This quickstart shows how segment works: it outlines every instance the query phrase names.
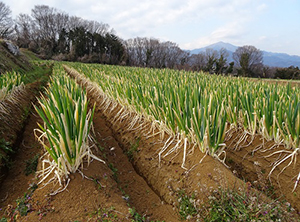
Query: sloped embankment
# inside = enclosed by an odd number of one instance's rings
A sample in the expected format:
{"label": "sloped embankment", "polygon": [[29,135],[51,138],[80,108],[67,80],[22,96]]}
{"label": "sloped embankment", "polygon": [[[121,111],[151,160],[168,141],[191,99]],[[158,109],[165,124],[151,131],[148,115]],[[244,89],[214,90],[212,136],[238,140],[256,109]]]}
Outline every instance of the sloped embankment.
{"label": "sloped embankment", "polygon": [[18,48],[18,47],[9,41],[1,39],[0,40],[0,74],[5,72],[8,71],[13,71],[11,70],[25,72],[33,69],[33,68],[29,61],[28,57],[21,52]]}
{"label": "sloped embankment", "polygon": [[4,179],[7,172],[10,159],[13,154],[17,152],[16,148],[20,142],[20,137],[24,131],[24,127],[26,123],[28,115],[32,107],[32,103],[35,99],[38,94],[41,87],[41,81],[36,81],[36,82],[28,84],[15,91],[10,95],[8,99],[1,101],[1,106],[5,108],[4,110],[1,110],[0,115],[1,122],[0,127],[0,135],[2,146],[7,146],[10,150],[5,153],[1,149],[0,162],[0,173],[1,171],[0,179],[0,183]]}

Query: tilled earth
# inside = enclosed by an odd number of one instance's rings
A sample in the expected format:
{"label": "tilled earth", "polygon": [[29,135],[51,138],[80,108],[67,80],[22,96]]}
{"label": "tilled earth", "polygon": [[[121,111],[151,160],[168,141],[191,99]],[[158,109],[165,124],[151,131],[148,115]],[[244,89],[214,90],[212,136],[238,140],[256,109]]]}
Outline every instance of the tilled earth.
{"label": "tilled earth", "polygon": [[[38,181],[37,176],[33,173],[26,176],[28,167],[36,155],[43,156],[44,150],[36,139],[33,131],[41,120],[32,109],[23,129],[19,134],[15,149],[17,151],[12,159],[8,173],[1,185],[0,198],[0,215],[9,218],[16,218],[21,221],[128,221],[139,218],[143,221],[181,221],[178,209],[178,194],[182,189],[189,195],[194,194],[198,204],[202,204],[206,201],[210,191],[219,187],[243,187],[246,183],[237,177],[253,182],[262,179],[266,182],[268,174],[272,168],[268,160],[263,159],[266,155],[261,153],[256,159],[252,156],[259,152],[253,152],[259,144],[259,138],[244,149],[234,150],[229,147],[226,163],[232,168],[227,168],[220,161],[205,155],[195,148],[193,152],[188,153],[186,163],[182,167],[183,154],[182,150],[166,156],[159,161],[158,152],[165,144],[169,137],[168,135],[162,136],[154,132],[150,138],[143,133],[152,127],[142,119],[131,124],[132,118],[122,118],[116,123],[115,118],[120,114],[121,106],[116,106],[109,115],[103,111],[101,98],[89,91],[90,104],[96,104],[93,135],[95,140],[93,151],[95,155],[105,161],[105,164],[96,160],[92,161],[90,165],[85,164],[81,172],[69,175],[71,180],[65,191],[52,196],[51,193],[59,187],[50,184],[44,187],[40,185],[34,189]],[[299,210],[299,198],[297,194],[298,188],[292,194],[290,181],[295,172],[288,168],[282,173],[281,188],[272,177],[278,197],[282,193],[295,208]],[[281,170],[276,168],[273,175],[277,175]],[[131,130],[143,125],[142,130]],[[176,141],[170,143],[170,147],[175,147]],[[129,131],[128,127],[130,123],[133,127]],[[235,137],[227,143],[231,145]],[[21,210],[26,207],[25,213]],[[41,168],[40,163],[37,168]]]}

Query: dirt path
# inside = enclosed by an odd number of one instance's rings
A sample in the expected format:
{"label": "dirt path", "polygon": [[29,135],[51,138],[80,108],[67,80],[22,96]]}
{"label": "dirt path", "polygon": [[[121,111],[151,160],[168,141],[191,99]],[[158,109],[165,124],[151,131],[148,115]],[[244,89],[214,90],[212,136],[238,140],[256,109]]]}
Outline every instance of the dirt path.
{"label": "dirt path", "polygon": [[[123,151],[116,140],[113,131],[108,127],[106,122],[102,116],[101,112],[97,111],[95,115],[94,122],[94,126],[97,137],[100,147],[102,147],[105,154],[107,163],[113,171],[117,170],[115,176],[117,184],[120,189],[122,193],[122,197],[127,200],[130,206],[135,208],[139,214],[150,220],[171,221],[180,221],[177,214],[173,209],[173,206],[167,204],[158,196],[141,176],[139,176],[130,162],[129,163],[128,156]],[[134,145],[138,146],[138,144],[132,144]]]}
{"label": "dirt path", "polygon": [[22,196],[27,190],[29,186],[30,181],[34,180],[34,174],[33,176],[34,171],[30,175],[26,176],[26,161],[32,160],[35,155],[41,155],[41,148],[40,146],[31,134],[33,134],[33,129],[36,128],[37,117],[31,114],[28,119],[28,123],[25,128],[23,133],[22,131],[18,136],[20,140],[19,146],[14,148],[17,151],[11,163],[11,167],[7,176],[1,186],[0,199],[1,200],[0,204],[0,208],[5,209],[6,206],[14,203],[16,199]]}

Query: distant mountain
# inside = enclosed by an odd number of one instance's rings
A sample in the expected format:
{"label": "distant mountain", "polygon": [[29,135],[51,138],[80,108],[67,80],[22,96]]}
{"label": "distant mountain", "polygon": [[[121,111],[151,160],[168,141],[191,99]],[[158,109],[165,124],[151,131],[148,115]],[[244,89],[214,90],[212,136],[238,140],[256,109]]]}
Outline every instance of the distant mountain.
{"label": "distant mountain", "polygon": [[300,69],[300,56],[297,56],[293,55],[293,56],[283,53],[275,53],[264,51],[263,52],[264,60],[264,64],[270,66],[281,67],[298,66]]}
{"label": "distant mountain", "polygon": [[[262,51],[263,53],[263,59],[264,65],[270,66],[273,67],[283,67],[296,66],[300,67],[300,56],[296,56],[294,55],[292,56],[285,53],[276,53],[264,51]],[[201,52],[205,52],[207,48],[210,48],[218,51],[222,48],[225,48],[228,52],[229,53],[228,62],[233,61],[232,55],[238,47],[229,43],[219,42],[210,45],[202,48],[190,50],[188,51],[192,54],[197,54]]]}
{"label": "distant mountain", "polygon": [[229,43],[225,43],[221,41],[222,42],[218,42],[202,48],[190,50],[190,53],[193,54],[197,54],[201,52],[205,52],[207,48],[210,48],[218,51],[222,48],[224,48],[229,51],[233,53],[238,47],[233,45]]}

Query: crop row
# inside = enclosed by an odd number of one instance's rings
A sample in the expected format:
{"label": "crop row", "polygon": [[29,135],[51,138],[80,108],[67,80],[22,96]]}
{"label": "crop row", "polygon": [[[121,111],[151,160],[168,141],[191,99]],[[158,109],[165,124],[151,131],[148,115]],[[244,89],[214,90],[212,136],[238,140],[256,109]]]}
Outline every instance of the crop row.
{"label": "crop row", "polygon": [[278,144],[284,144],[289,148],[298,148],[300,131],[300,88],[262,82],[255,82],[248,79],[240,78],[215,76],[202,73],[170,70],[166,69],[160,70],[154,69],[132,68],[116,66],[72,64],[76,69],[98,84],[107,94],[128,106],[133,106],[135,110],[158,121],[162,121],[171,129],[174,134],[180,134],[189,138],[192,143],[196,143],[202,151],[214,155],[221,152],[226,132],[231,128],[242,128],[245,135],[261,134],[266,140],[273,140]]}
{"label": "crop row", "polygon": [[54,192],[54,194],[65,189],[69,182],[69,174],[78,171],[80,166],[82,166],[84,159],[87,159],[89,164],[91,158],[104,162],[92,154],[89,134],[92,124],[94,109],[89,110],[87,96],[85,91],[71,79],[66,75],[61,66],[56,65],[53,70],[53,75],[50,80],[49,86],[45,89],[45,93],[38,98],[39,106],[35,106],[36,111],[43,120],[43,124],[38,124],[40,129],[35,129],[35,134],[39,141],[43,146],[47,152],[42,161],[42,168],[38,173],[41,178],[40,183],[45,182],[46,185],[52,182],[59,182],[60,188]]}

